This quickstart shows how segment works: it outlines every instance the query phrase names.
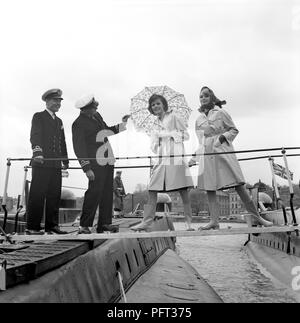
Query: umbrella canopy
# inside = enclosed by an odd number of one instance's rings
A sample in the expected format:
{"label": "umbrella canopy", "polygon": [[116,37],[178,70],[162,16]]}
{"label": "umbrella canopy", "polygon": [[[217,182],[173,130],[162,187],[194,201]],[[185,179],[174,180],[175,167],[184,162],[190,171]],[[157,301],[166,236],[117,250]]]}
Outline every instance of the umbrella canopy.
{"label": "umbrella canopy", "polygon": [[158,193],[157,199],[157,203],[172,203],[172,201],[170,197],[167,193]]}
{"label": "umbrella canopy", "polygon": [[263,192],[260,192],[258,193],[259,197],[259,201],[263,203],[272,204],[272,198],[267,194]]}
{"label": "umbrella canopy", "polygon": [[169,111],[171,110],[180,118],[187,124],[191,111],[186,102],[184,95],[179,93],[167,86],[155,86],[151,87],[146,87],[134,97],[131,100],[131,104],[130,108],[131,114],[131,119],[132,119],[136,129],[139,131],[145,131],[149,135],[155,130],[159,130],[160,127],[157,121],[157,117],[150,113],[148,109],[148,103],[149,99],[153,94],[157,94],[162,95],[166,99],[168,103]]}

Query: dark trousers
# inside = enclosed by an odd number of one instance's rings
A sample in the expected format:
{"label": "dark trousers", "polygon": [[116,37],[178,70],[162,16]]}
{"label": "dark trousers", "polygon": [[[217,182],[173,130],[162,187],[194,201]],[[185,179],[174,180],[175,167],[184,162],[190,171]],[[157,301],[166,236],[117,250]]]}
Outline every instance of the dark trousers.
{"label": "dark trousers", "polygon": [[43,215],[44,209],[44,205],[46,202],[45,213],[45,230],[50,229],[58,225],[59,215],[59,208],[61,193],[61,186],[62,180],[61,173],[61,169],[56,168],[36,167],[32,167],[32,178],[29,195],[28,201],[27,220],[27,229],[34,230],[39,230],[42,228],[40,226]]}
{"label": "dark trousers", "polygon": [[80,226],[85,227],[92,227],[97,207],[99,207],[99,214],[97,227],[98,231],[102,229],[102,225],[111,224],[112,222],[113,189],[113,180],[114,166],[110,165],[103,166],[97,166],[92,169],[95,175],[95,181],[89,181],[89,185],[87,190],[85,193],[82,211],[82,214],[80,220]]}

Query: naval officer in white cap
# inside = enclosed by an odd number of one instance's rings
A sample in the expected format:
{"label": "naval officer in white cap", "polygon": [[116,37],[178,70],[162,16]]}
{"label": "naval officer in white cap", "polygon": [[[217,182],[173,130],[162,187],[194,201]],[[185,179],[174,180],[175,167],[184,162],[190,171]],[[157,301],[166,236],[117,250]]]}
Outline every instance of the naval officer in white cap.
{"label": "naval officer in white cap", "polygon": [[75,107],[81,110],[78,117],[74,122],[72,126],[73,148],[81,166],[89,181],[88,189],[85,193],[80,223],[79,232],[86,234],[91,233],[90,229],[93,225],[95,214],[99,206],[99,215],[97,227],[97,232],[101,233],[105,231],[118,232],[118,226],[112,225],[113,186],[113,176],[115,159],[109,142],[107,137],[118,133],[125,130],[127,121],[130,116],[126,114],[122,119],[122,123],[112,126],[108,126],[104,121],[102,117],[97,111],[99,103],[95,99],[94,95],[90,94],[83,97],[76,102]]}

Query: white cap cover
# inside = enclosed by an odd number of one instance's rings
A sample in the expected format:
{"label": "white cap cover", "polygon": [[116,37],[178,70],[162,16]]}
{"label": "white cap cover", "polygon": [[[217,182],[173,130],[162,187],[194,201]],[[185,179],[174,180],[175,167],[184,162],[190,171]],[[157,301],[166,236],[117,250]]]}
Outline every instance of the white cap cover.
{"label": "white cap cover", "polygon": [[82,97],[78,100],[77,100],[75,104],[75,108],[79,109],[83,108],[91,103],[94,99],[94,95],[93,94],[89,94],[87,95],[86,95]]}

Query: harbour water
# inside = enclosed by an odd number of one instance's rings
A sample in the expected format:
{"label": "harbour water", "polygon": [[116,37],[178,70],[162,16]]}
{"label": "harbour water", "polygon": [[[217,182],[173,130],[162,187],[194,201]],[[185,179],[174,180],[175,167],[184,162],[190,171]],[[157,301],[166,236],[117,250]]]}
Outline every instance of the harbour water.
{"label": "harbour water", "polygon": [[[215,290],[226,303],[296,303],[296,300],[286,287],[280,284],[273,279],[268,274],[261,270],[259,264],[247,253],[247,249],[243,245],[247,239],[247,235],[235,235],[231,236],[191,237],[177,238],[177,246],[179,255],[193,266],[199,273]],[[230,225],[232,227],[239,227],[245,224],[225,223],[221,223],[221,228],[225,228]],[[185,228],[185,223],[174,223],[175,229],[179,230]],[[192,225],[196,229],[204,223],[196,223]]]}

